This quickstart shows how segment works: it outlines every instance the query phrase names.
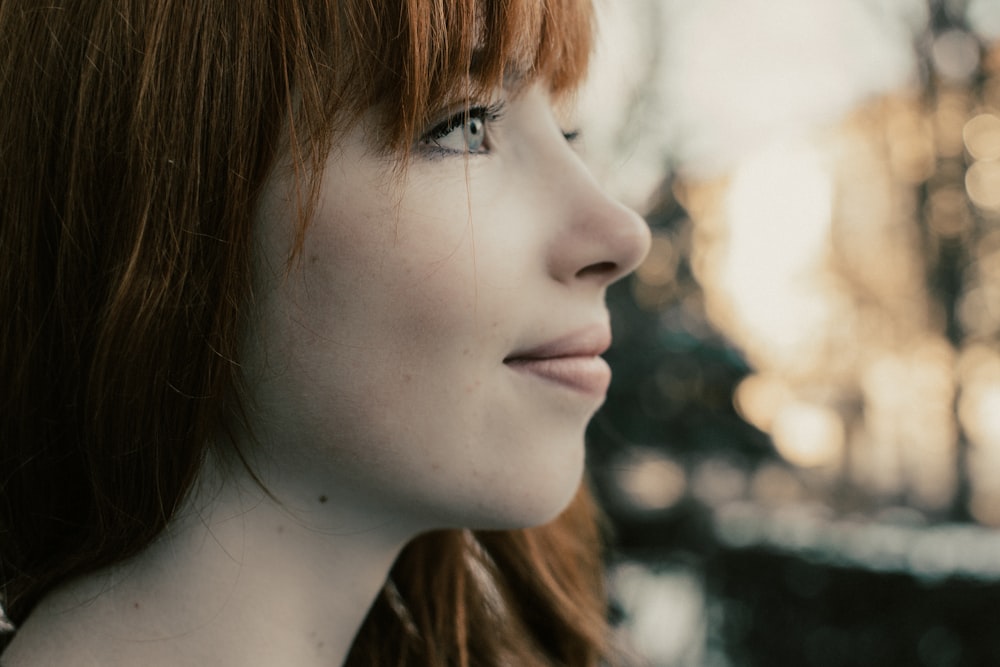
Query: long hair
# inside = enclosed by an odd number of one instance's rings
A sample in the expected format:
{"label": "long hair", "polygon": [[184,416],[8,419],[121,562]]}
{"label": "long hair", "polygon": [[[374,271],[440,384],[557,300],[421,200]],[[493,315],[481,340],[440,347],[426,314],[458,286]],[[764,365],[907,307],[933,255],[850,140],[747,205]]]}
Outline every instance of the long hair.
{"label": "long hair", "polygon": [[[243,0],[232,2],[120,0],[0,0],[0,273],[0,589],[9,618],[22,622],[42,596],[62,581],[126,559],[148,546],[170,520],[194,481],[207,448],[242,402],[239,345],[252,299],[252,223],[260,190],[278,159],[291,157],[299,187],[299,235],[304,233],[324,161],[338,132],[370,108],[380,114],[382,147],[404,159],[420,132],[456,90],[474,95],[500,84],[512,69],[548,83],[556,95],[573,90],[586,70],[593,24],[588,0]],[[596,664],[604,649],[603,603],[594,508],[583,491],[565,514],[545,528],[501,532],[446,531],[420,537],[404,550],[352,648],[351,664],[407,665]]]}

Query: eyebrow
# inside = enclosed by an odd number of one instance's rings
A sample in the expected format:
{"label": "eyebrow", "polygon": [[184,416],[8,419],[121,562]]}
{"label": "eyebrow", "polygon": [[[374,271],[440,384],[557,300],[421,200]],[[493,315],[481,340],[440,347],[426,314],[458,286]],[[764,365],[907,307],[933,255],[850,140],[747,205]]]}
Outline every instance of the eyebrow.
{"label": "eyebrow", "polygon": [[[512,59],[504,63],[503,87],[508,90],[515,91],[521,88],[531,78],[530,70],[526,68],[520,63]],[[485,49],[476,47],[473,51],[470,66],[470,71],[473,77],[481,76],[487,62]]]}
{"label": "eyebrow", "polygon": [[525,84],[529,78],[528,73],[524,68],[520,67],[512,68],[504,73],[503,85],[505,89],[513,90],[517,90]]}

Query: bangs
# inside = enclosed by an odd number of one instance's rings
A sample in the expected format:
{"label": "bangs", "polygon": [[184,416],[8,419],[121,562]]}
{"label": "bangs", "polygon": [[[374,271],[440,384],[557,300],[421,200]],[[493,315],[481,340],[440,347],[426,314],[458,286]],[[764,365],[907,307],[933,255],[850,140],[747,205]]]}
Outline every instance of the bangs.
{"label": "bangs", "polygon": [[365,103],[381,112],[387,147],[403,151],[440,110],[440,105],[483,99],[502,85],[512,92],[524,85],[541,79],[558,95],[574,88],[586,72],[592,41],[592,22],[590,0],[402,0],[398,2],[360,3],[370,11],[372,4],[400,7],[371,26],[371,33],[355,32],[360,40],[375,34],[374,52],[367,58],[355,48],[353,62],[358,67],[349,88],[363,87],[365,81],[373,82]]}
{"label": "bangs", "polygon": [[586,73],[593,40],[593,12],[590,0],[353,0],[325,3],[327,17],[312,17],[327,28],[313,24],[314,31],[300,24],[291,27],[299,47],[295,60],[294,84],[299,104],[297,115],[314,139],[330,139],[335,130],[374,109],[382,132],[376,139],[383,149],[406,153],[425,127],[442,111],[441,106],[481,100],[503,85],[511,93],[529,83],[543,81],[557,98],[575,89]]}

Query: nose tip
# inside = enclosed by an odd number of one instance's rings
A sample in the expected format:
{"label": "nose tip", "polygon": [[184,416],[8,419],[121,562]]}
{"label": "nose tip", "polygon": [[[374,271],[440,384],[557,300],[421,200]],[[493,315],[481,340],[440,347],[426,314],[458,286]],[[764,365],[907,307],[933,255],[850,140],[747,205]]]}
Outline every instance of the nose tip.
{"label": "nose tip", "polygon": [[592,214],[600,217],[594,221],[600,226],[596,241],[603,251],[604,258],[583,265],[576,271],[575,278],[582,280],[595,280],[608,285],[633,272],[645,258],[651,247],[651,232],[645,220],[633,210],[601,193],[604,200],[605,211],[592,210]]}
{"label": "nose tip", "polygon": [[604,287],[626,276],[638,267],[650,249],[651,237],[649,227],[641,216],[608,195],[587,175],[581,180],[582,188],[566,194],[566,201],[570,202],[567,219],[568,224],[552,247],[550,269],[556,279],[564,283],[581,282]]}

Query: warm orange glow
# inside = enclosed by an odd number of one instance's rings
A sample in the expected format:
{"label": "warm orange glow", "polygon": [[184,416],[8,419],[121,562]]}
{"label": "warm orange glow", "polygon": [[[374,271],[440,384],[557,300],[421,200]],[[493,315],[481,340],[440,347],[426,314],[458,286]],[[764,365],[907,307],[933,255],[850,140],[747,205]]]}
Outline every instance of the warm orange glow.
{"label": "warm orange glow", "polygon": [[660,510],[669,508],[682,498],[687,489],[687,478],[684,469],[678,464],[657,450],[640,448],[633,448],[627,452],[627,459],[616,464],[615,473],[618,488],[632,505],[641,510]]}
{"label": "warm orange glow", "polygon": [[971,156],[978,160],[994,160],[1000,158],[1000,117],[990,113],[984,113],[976,116],[967,122],[962,130],[966,148]]}
{"label": "warm orange glow", "polygon": [[[979,155],[989,156],[993,119],[966,123],[973,103],[964,88],[944,86],[931,113],[921,109],[918,97],[901,95],[869,106],[833,130],[774,144],[734,168],[716,208],[696,197],[694,251],[711,319],[744,351],[756,372],[743,380],[734,393],[734,405],[742,418],[770,435],[779,454],[793,466],[822,473],[814,479],[846,479],[880,498],[906,497],[915,507],[936,511],[948,507],[956,495],[958,424],[953,408],[959,388],[952,345],[941,335],[941,316],[926,289],[927,241],[914,219],[923,218],[932,238],[965,240],[978,225],[957,160],[944,161],[946,171],[928,183],[923,208],[915,186],[936,168],[935,156],[961,156],[968,142]],[[1000,280],[1000,252],[979,256],[966,274],[977,281],[964,292],[958,314],[963,322],[979,319],[978,330],[1000,332],[1000,304]],[[690,183],[684,193],[698,192]]]}
{"label": "warm orange glow", "polygon": [[770,431],[775,418],[783,406],[791,402],[795,398],[791,389],[780,376],[764,374],[755,374],[749,376],[742,381],[737,388],[734,397],[734,404],[741,417],[762,431]]}
{"label": "warm orange glow", "polygon": [[646,259],[636,270],[637,280],[652,286],[663,286],[673,281],[675,277],[679,255],[672,240],[667,234],[659,233],[653,235],[650,251]]}
{"label": "warm orange glow", "polygon": [[973,493],[969,509],[978,520],[989,525],[1000,527],[1000,477],[997,473],[1000,468],[1000,352],[986,345],[974,344],[962,351],[958,366],[963,383],[963,390],[959,401],[958,414],[970,442],[968,471],[972,482]]}
{"label": "warm orange glow", "polygon": [[889,152],[889,160],[892,171],[898,178],[907,183],[917,184],[925,180],[933,174],[935,157],[933,129],[929,118],[912,98],[888,99],[885,134]]}
{"label": "warm orange glow", "polygon": [[941,237],[957,237],[969,231],[972,221],[965,190],[956,185],[944,185],[932,191],[929,195],[925,213],[930,229]]}
{"label": "warm orange glow", "polygon": [[[899,505],[929,521],[972,515],[985,524],[1000,527],[1000,248],[1000,42],[1000,13],[991,8],[995,30],[986,35],[969,22],[947,28],[938,20],[967,6],[992,7],[991,0],[975,0],[947,8],[921,36],[912,77],[900,76],[847,111],[814,116],[809,124],[797,124],[785,113],[796,93],[786,83],[771,89],[773,71],[792,72],[797,62],[784,60],[768,74],[756,77],[730,49],[744,27],[726,16],[725,31],[695,45],[690,32],[670,42],[668,55],[678,48],[691,59],[663,84],[667,90],[689,92],[699,114],[664,112],[665,123],[674,122],[680,165],[669,182],[686,215],[684,235],[676,234],[677,217],[663,217],[672,232],[658,232],[651,255],[632,285],[641,307],[664,310],[664,326],[699,336],[680,313],[704,316],[750,368],[731,396],[737,415],[770,437],[781,464],[744,464],[744,478],[728,468],[732,461],[713,458],[691,465],[688,493],[712,505],[730,506],[741,498],[753,504],[800,502],[806,496],[839,512]],[[657,380],[654,399],[682,406],[696,391],[683,389],[684,377]],[[928,14],[914,18],[920,32],[932,23],[933,3],[907,3]],[[696,294],[678,278],[678,268],[689,266],[702,291]],[[734,142],[730,129],[767,128]],[[715,150],[726,160],[697,161]],[[832,89],[834,77],[820,77]]]}
{"label": "warm orange glow", "polygon": [[1000,162],[992,161],[977,161],[967,169],[965,180],[966,189],[971,200],[980,208],[994,210],[1000,210]]}
{"label": "warm orange glow", "polygon": [[800,478],[787,468],[774,464],[768,464],[758,469],[753,477],[751,485],[751,497],[757,502],[766,506],[790,506],[802,501],[805,495],[805,488]]}
{"label": "warm orange glow", "polygon": [[943,90],[939,95],[934,115],[934,127],[937,151],[940,156],[947,157],[953,157],[960,156],[964,149],[964,140],[962,132],[967,117],[970,104],[968,94],[960,90]]}
{"label": "warm orange glow", "polygon": [[956,488],[954,459],[956,454],[957,435],[953,411],[955,385],[953,373],[954,355],[947,342],[933,337],[914,341],[906,348],[889,352],[872,359],[864,374],[862,385],[866,404],[865,431],[857,436],[856,447],[852,448],[853,466],[851,473],[855,480],[878,493],[890,495],[908,491],[916,505],[927,508],[942,508],[951,500]]}
{"label": "warm orange glow", "polygon": [[743,498],[746,494],[749,483],[747,474],[743,467],[726,460],[718,458],[714,458],[706,461],[697,466],[692,476],[691,487],[692,495],[712,506],[718,506],[731,501]]}
{"label": "warm orange glow", "polygon": [[678,266],[682,251],[676,239],[670,233],[658,232],[653,235],[650,252],[645,260],[636,271],[635,279],[632,284],[632,292],[637,304],[645,310],[656,311],[676,300],[678,296],[676,281]]}
{"label": "warm orange glow", "polygon": [[762,355],[760,363],[793,366],[801,363],[803,355],[814,356],[816,335],[830,326],[836,301],[820,277],[828,250],[833,209],[833,182],[827,159],[815,145],[804,142],[776,146],[743,163],[734,175],[726,200],[727,235],[716,278],[731,309],[732,327],[755,341],[766,341],[765,345],[750,347],[749,353]]}
{"label": "warm orange glow", "polygon": [[783,407],[776,416],[773,424],[772,435],[775,445],[784,458],[791,463],[805,468],[834,466],[840,463],[845,447],[845,434],[844,425],[839,415],[829,407],[801,402],[793,402]]}

